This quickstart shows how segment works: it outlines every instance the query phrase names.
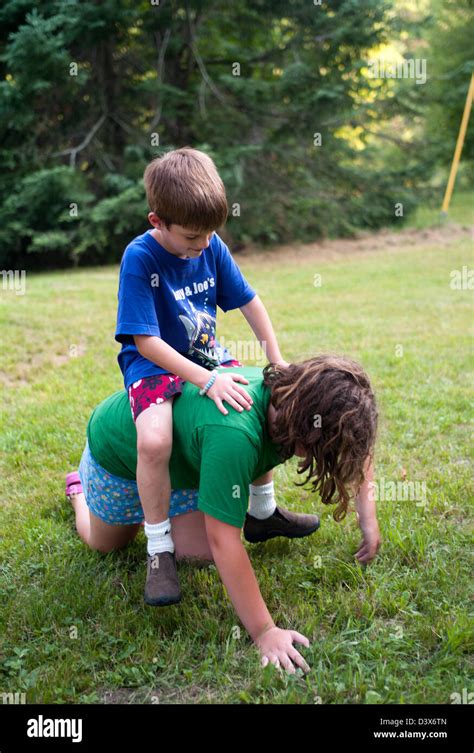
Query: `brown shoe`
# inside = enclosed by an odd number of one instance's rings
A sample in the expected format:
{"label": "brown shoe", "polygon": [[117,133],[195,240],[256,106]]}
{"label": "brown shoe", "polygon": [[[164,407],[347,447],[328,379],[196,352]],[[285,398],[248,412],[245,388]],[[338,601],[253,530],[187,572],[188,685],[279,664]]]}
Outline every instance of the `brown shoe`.
{"label": "brown shoe", "polygon": [[147,555],[147,577],[145,586],[144,597],[146,604],[153,606],[162,606],[171,605],[180,602],[181,595],[177,571],[175,554],[167,551],[161,553],[152,555]]}
{"label": "brown shoe", "polygon": [[245,539],[251,543],[256,543],[265,541],[272,538],[281,536],[289,538],[299,538],[307,536],[316,531],[320,525],[320,520],[317,515],[298,513],[292,512],[277,506],[273,514],[268,518],[261,520],[251,516],[247,512],[243,530]]}

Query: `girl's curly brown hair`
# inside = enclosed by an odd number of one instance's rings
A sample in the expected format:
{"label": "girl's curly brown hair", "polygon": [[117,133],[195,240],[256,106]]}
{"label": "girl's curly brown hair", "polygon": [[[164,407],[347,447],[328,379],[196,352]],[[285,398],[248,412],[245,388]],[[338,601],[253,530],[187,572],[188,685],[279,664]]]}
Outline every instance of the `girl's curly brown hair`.
{"label": "girl's curly brown hair", "polygon": [[283,462],[293,456],[298,444],[304,449],[306,456],[298,464],[298,474],[309,473],[303,482],[294,484],[301,486],[313,479],[312,489],[319,493],[324,504],[339,503],[333,517],[338,522],[346,516],[350,497],[356,494],[364,479],[364,467],[367,459],[373,457],[378,415],[374,394],[368,377],[357,362],[347,358],[334,355],[320,355],[304,361],[284,367],[269,363],[263,370],[264,384],[271,388],[270,402],[277,412],[272,433],[272,440],[277,447]]}

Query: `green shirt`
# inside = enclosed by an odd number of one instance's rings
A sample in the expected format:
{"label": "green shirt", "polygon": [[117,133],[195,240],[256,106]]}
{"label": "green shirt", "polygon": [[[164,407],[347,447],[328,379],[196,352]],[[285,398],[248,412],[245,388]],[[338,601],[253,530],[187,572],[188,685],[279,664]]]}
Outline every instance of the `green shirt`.
{"label": "green shirt", "polygon": [[[173,445],[169,468],[172,489],[199,489],[198,508],[217,519],[242,528],[248,506],[249,484],[282,462],[268,434],[267,413],[271,390],[263,384],[262,369],[257,367],[234,367],[226,370],[244,375],[250,382],[242,385],[254,400],[250,411],[245,410],[240,413],[226,404],[229,414],[224,416],[211,398],[200,396],[198,388],[189,382],[185,383],[182,394],[175,397],[173,404]],[[94,409],[87,427],[87,435],[92,455],[101,466],[114,475],[128,479],[136,480],[137,448],[136,428],[131,413],[127,392],[123,390],[112,394]]]}

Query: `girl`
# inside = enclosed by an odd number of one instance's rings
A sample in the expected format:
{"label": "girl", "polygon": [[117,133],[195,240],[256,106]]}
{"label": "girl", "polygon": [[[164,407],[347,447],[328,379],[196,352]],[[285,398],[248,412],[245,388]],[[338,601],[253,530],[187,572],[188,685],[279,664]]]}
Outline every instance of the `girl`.
{"label": "girl", "polygon": [[[278,506],[264,518],[253,517],[251,507],[247,513],[249,484],[295,454],[301,458],[297,473],[308,475],[299,486],[310,482],[324,504],[338,504],[333,516],[337,522],[345,517],[351,497],[355,497],[356,508],[363,539],[355,558],[363,564],[372,560],[381,544],[373,489],[373,455],[377,422],[375,398],[368,377],[356,361],[327,354],[284,367],[270,363],[263,370],[253,367],[233,370],[247,378],[254,410],[221,416],[191,383],[186,384],[173,409],[173,451],[169,466],[173,490],[170,512],[177,559],[188,558],[214,562],[238,616],[262,654],[262,664],[272,663],[294,673],[295,665],[307,671],[308,665],[292,641],[308,646],[308,639],[296,631],[279,629],[274,623],[262,597],[247,552],[241,540],[241,529],[249,542],[264,541],[275,536],[300,537],[313,533],[320,526],[318,516],[293,513]],[[76,476],[68,479],[67,492],[75,509],[77,530],[82,539],[91,547],[105,552],[124,546],[137,535],[143,516],[136,484],[136,431],[128,405],[127,392],[119,392],[108,398],[95,409],[88,424],[88,439],[79,470],[81,486]]]}

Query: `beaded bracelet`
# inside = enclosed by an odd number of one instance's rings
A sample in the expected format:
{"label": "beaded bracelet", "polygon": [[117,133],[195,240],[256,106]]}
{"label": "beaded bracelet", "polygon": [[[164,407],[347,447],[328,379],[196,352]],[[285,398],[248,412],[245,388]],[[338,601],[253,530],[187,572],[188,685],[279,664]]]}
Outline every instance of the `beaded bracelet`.
{"label": "beaded bracelet", "polygon": [[201,396],[205,396],[214,383],[217,377],[218,373],[217,369],[216,369],[212,371],[212,374],[207,384],[203,388],[198,391]]}

